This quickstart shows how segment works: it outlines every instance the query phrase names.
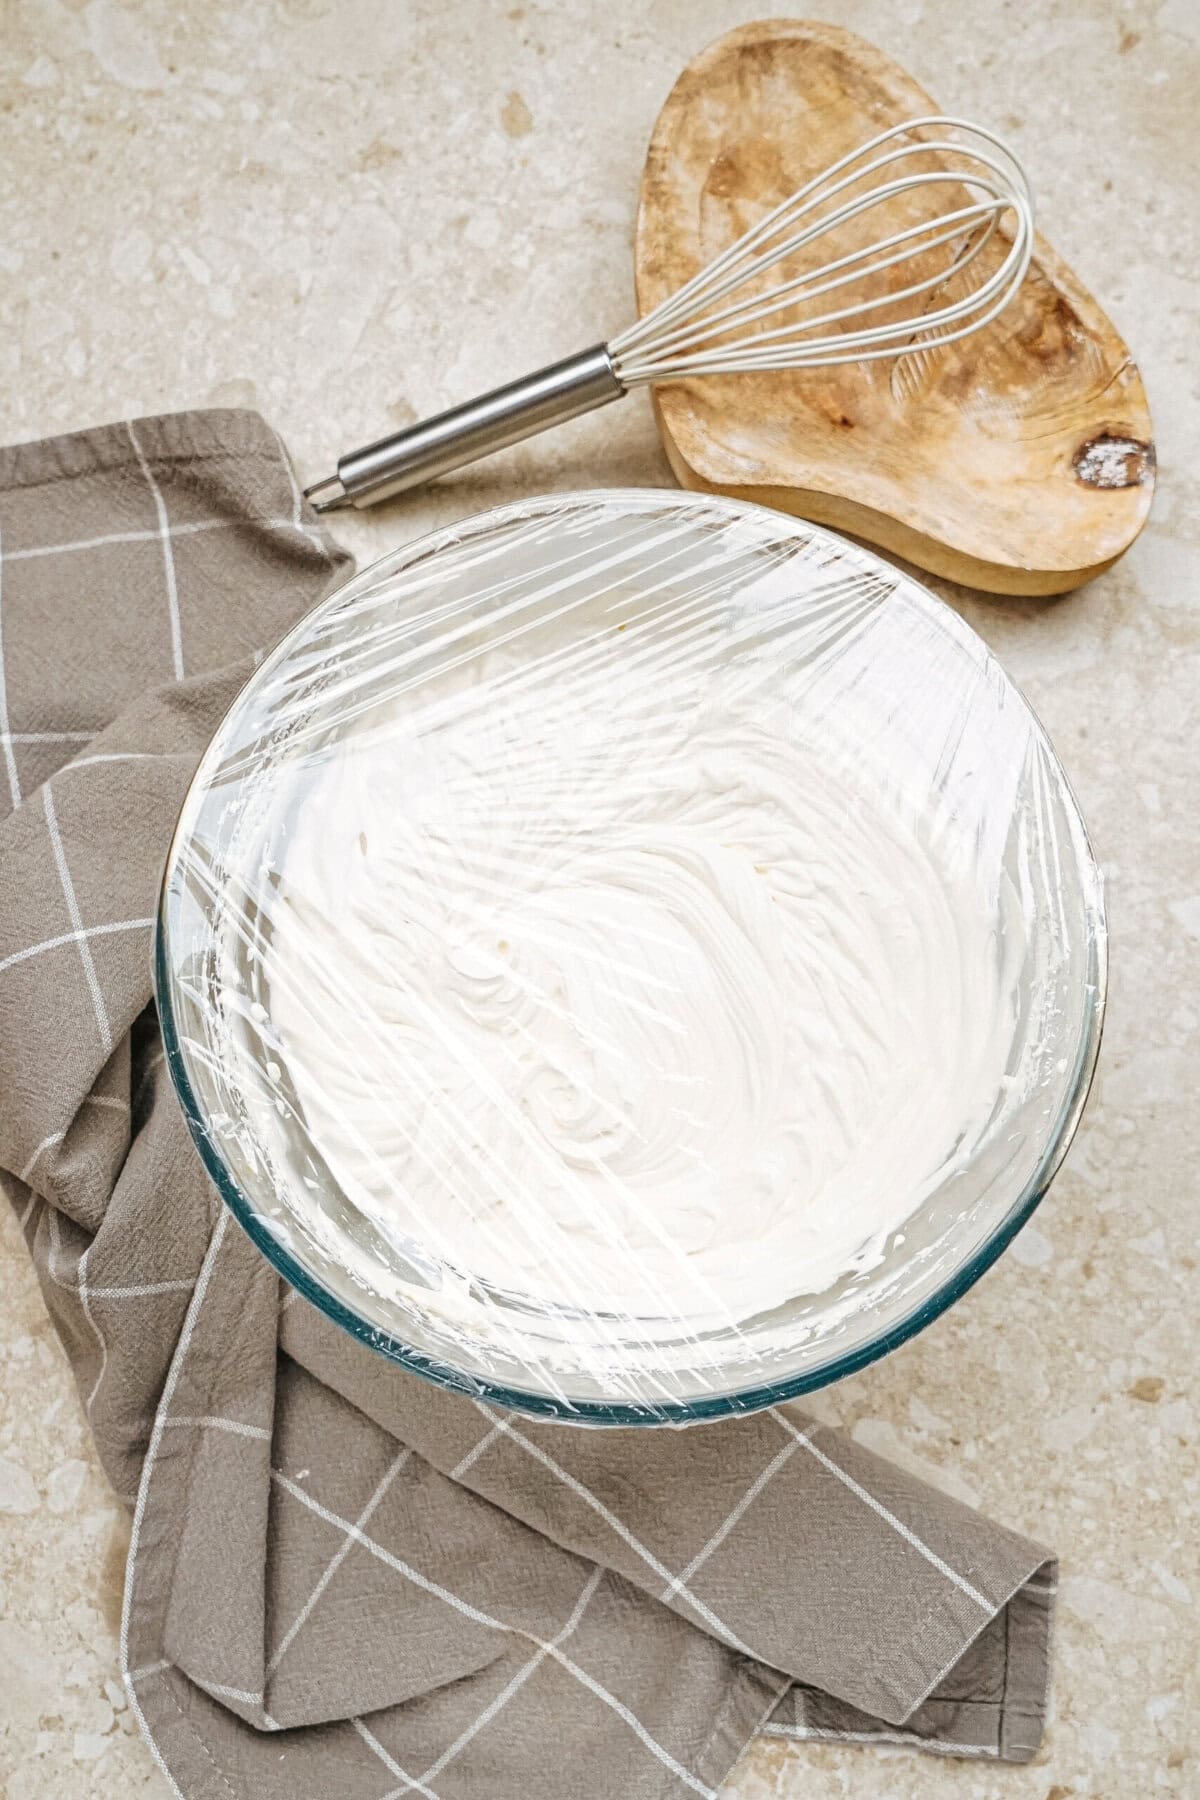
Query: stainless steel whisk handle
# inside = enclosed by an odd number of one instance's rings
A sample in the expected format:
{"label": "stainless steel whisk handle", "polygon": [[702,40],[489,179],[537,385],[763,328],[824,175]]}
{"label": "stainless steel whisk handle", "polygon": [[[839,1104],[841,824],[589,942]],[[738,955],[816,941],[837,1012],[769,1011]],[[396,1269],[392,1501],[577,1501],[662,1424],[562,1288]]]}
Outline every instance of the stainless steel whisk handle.
{"label": "stainless steel whisk handle", "polygon": [[304,490],[319,512],[350,505],[360,509],[419,485],[546,429],[623,396],[628,390],[617,375],[607,346],[602,343],[339,458],[336,474]]}

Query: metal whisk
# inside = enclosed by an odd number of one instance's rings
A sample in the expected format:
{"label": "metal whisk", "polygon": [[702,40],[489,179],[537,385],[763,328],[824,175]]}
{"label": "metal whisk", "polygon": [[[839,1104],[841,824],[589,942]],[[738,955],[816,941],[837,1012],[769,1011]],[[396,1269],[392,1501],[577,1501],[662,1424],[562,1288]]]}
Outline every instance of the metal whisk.
{"label": "metal whisk", "polygon": [[[1025,276],[1033,251],[1034,203],[1026,176],[1014,153],[996,135],[968,121],[934,115],[895,126],[846,155],[781,203],[674,294],[614,338],[340,458],[336,474],[305,490],[319,509],[368,506],[619,397],[634,387],[718,374],[820,366],[922,354],[982,329],[1009,303]],[[864,245],[853,227],[878,208],[898,208],[910,222]],[[836,255],[793,274],[781,267],[827,237]],[[999,231],[999,251],[978,262]],[[763,281],[773,269],[783,278]]]}

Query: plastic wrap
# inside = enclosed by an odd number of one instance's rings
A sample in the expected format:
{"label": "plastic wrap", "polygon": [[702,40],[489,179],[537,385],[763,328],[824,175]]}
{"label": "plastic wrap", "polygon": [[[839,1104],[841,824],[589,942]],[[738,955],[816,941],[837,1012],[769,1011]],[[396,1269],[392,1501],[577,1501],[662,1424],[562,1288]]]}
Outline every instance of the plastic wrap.
{"label": "plastic wrap", "polygon": [[255,1242],[310,1299],[367,1342],[437,1380],[523,1409],[593,1422],[677,1422],[765,1405],[857,1367],[916,1330],[985,1269],[1040,1198],[1074,1128],[1095,1058],[1104,990],[1104,926],[1097,873],[1061,767],[1022,697],[958,616],[875,556],[805,524],[725,500],[641,491],[556,497],[503,508],[410,546],[350,582],[283,641],[233,706],[193,782],[167,863],[158,949],[159,998],[172,1076],[211,1174]]}

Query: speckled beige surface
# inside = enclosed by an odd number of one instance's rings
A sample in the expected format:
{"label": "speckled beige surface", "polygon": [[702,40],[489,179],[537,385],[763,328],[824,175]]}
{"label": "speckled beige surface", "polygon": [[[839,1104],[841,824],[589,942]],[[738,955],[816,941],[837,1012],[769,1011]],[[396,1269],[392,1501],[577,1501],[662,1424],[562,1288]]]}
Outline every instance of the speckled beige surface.
{"label": "speckled beige surface", "polygon": [[[1032,1225],[978,1288],[918,1341],[816,1403],[866,1443],[1059,1549],[1063,1562],[1053,1725],[1037,1761],[1016,1771],[884,1750],[757,1744],[729,1784],[730,1799],[1121,1800],[1200,1793],[1197,1519],[1197,1106],[1200,1083],[1200,857],[1195,779],[1200,678],[1200,511],[1195,503],[1197,217],[1200,212],[1200,9],[1194,0],[1045,0],[1035,8],[986,0],[842,0],[825,12],[898,54],[948,109],[972,113],[1009,131],[1031,167],[1047,232],[1108,306],[1140,358],[1156,416],[1163,477],[1151,526],[1122,566],[1061,603],[991,601],[943,589],[988,639],[1039,708],[1072,774],[1108,876],[1113,942],[1112,1006],[1096,1092],[1068,1166]],[[275,4],[9,0],[0,9],[0,442],[193,404],[257,404],[282,430],[310,480],[353,442],[609,332],[630,308],[630,229],[644,140],[679,65],[716,33],[755,15],[741,0],[595,0],[493,7],[484,0],[276,0]],[[116,1669],[124,1519],[96,1469],[69,1377],[11,1219],[0,1221],[0,1785],[8,1800],[168,1794],[131,1725]],[[346,530],[365,558],[427,527],[523,491],[669,481],[646,404],[636,399]]]}

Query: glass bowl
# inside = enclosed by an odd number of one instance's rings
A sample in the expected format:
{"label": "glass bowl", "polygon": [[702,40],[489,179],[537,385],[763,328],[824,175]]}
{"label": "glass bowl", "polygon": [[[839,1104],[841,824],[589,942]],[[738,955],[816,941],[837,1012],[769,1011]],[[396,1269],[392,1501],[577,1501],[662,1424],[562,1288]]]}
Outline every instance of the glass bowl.
{"label": "glass bowl", "polygon": [[[257,670],[226,716],[190,785],[166,863],[156,942],[157,998],[170,1072],[200,1154],[225,1201],[261,1252],[311,1303],[366,1344],[432,1381],[528,1413],[595,1425],[679,1424],[750,1411],[827,1384],[873,1361],[930,1323],[982,1275],[1033,1212],[1069,1146],[1094,1070],[1105,1003],[1106,937],[1101,884],[1075,800],[1042,727],[983,643],[949,607],[872,553],[791,517],[719,498],[632,490],[562,495],[508,505],[412,543],[357,576],[300,623]],[[782,1291],[756,1310],[701,1316],[668,1302],[531,1297],[476,1266],[457,1265],[431,1237],[373,1207],[327,1149],[324,1089],[304,1084],[285,1016],[280,910],[313,903],[294,867],[296,838],[329,846],[322,891],[328,929],[356,836],[365,856],[368,838],[331,773],[368,751],[397,772],[371,825],[436,816],[454,790],[455,735],[469,719],[497,744],[530,727],[562,733],[586,807],[574,818],[561,780],[524,762],[544,835],[595,832],[599,789],[579,772],[641,769],[652,792],[664,743],[683,712],[701,717],[714,695],[752,695],[751,711],[847,782],[847,807],[864,781],[967,867],[989,912],[988,952],[1008,984],[997,1076],[984,1121],[902,1220],[817,1293]],[[436,1161],[415,1151],[421,1100],[429,1128],[446,1133],[431,1080],[414,1061],[395,1085],[409,1179],[367,1145],[382,1180],[410,1197]],[[370,1044],[377,1021],[372,984],[313,970],[332,1044]],[[462,1156],[491,1156],[485,1128],[461,1133]],[[520,885],[497,860],[507,905]],[[697,1110],[721,1101],[711,1084]]]}

